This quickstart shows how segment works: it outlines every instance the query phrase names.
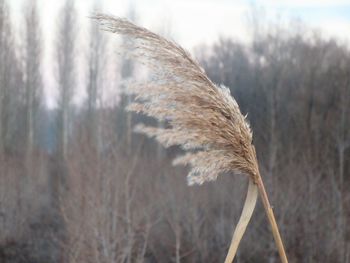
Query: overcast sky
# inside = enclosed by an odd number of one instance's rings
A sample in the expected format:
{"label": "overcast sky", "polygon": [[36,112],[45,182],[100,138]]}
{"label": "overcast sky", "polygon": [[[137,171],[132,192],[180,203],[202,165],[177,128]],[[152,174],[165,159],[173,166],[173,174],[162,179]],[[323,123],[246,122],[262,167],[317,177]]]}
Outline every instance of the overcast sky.
{"label": "overcast sky", "polygon": [[[154,30],[171,30],[172,36],[181,44],[190,49],[199,43],[211,43],[217,40],[219,36],[231,36],[243,41],[249,41],[249,30],[247,30],[247,17],[253,5],[261,7],[265,10],[265,16],[271,19],[279,16],[284,20],[300,18],[305,24],[317,29],[326,36],[335,36],[344,39],[350,40],[350,1],[338,0],[258,0],[254,1],[242,0],[101,0],[102,11],[124,17],[131,1],[136,10],[139,23]],[[56,26],[55,16],[64,0],[38,0],[40,6],[45,31],[50,34]],[[84,19],[91,11],[92,3],[96,0],[76,0],[76,4],[80,18]],[[23,9],[23,3],[30,0],[11,0],[10,2],[13,8],[16,20],[20,19]]]}
{"label": "overcast sky", "polygon": [[[325,37],[335,37],[348,44],[350,40],[350,0],[268,0],[156,0],[100,0],[101,11],[118,16],[125,17],[131,5],[135,8],[137,16],[137,23],[157,32],[163,32],[191,51],[199,44],[212,44],[222,36],[231,37],[249,44],[250,37],[248,17],[253,7],[263,10],[264,16],[267,20],[279,21],[281,23],[293,20],[300,19],[306,27],[316,29]],[[57,31],[57,14],[65,0],[37,0],[40,8],[41,22],[45,37],[43,69],[48,105],[55,105],[55,91],[57,91],[57,84],[55,80],[55,70],[52,60],[55,46],[54,37]],[[91,14],[93,4],[97,0],[75,0],[81,30],[79,35],[81,48],[86,41],[84,33],[84,23],[89,23],[87,17]],[[13,16],[20,35],[23,30],[22,23],[25,3],[32,0],[8,0],[11,6]],[[83,97],[79,91],[76,96],[78,103]],[[77,87],[84,87],[81,82]],[[83,92],[83,88],[77,89]]]}

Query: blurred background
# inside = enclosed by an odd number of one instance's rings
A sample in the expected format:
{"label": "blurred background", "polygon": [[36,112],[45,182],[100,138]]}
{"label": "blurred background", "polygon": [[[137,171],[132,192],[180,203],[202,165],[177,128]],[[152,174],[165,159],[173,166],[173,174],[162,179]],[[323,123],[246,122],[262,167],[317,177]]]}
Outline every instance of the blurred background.
{"label": "blurred background", "polygon": [[[183,45],[195,56],[213,81],[228,86],[251,123],[262,173],[286,247],[290,262],[350,262],[350,173],[350,3],[346,1],[278,1],[180,0],[176,1],[74,0],[49,1],[45,0],[0,0],[0,262],[8,263],[95,262],[107,263],[122,262],[223,262],[244,201],[247,181],[243,175],[222,175],[217,182],[191,187],[186,186],[186,168],[171,167],[171,159],[180,152],[177,148],[163,149],[153,141],[132,132],[134,123],[141,121],[157,125],[155,121],[125,112],[123,108],[131,99],[122,93],[128,81],[152,77],[134,61],[127,57],[121,47],[128,39],[100,32],[89,16],[98,11],[125,17]],[[280,262],[262,206],[259,202],[234,262]]]}

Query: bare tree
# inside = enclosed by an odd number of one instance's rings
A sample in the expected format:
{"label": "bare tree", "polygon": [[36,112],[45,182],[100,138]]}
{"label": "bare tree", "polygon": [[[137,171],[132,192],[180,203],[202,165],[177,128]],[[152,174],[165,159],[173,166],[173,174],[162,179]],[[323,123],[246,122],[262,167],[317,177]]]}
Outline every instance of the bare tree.
{"label": "bare tree", "polygon": [[4,153],[4,150],[13,150],[21,143],[16,137],[20,132],[20,123],[19,118],[21,95],[21,88],[23,85],[22,79],[23,79],[21,67],[18,54],[17,55],[18,47],[14,35],[11,18],[8,5],[4,0],[0,0],[0,56],[1,60],[0,71],[0,152]]}
{"label": "bare tree", "polygon": [[[90,28],[90,40],[88,54],[88,72],[87,81],[88,79],[87,88],[87,127],[89,134],[91,146],[96,149],[100,149],[100,140],[101,142],[100,134],[99,115],[99,108],[101,100],[101,91],[103,84],[104,79],[103,75],[105,71],[106,55],[106,39],[100,31],[95,23],[91,21]],[[93,13],[100,9],[100,5],[98,1],[95,1],[93,9]]]}
{"label": "bare tree", "polygon": [[[125,145],[127,154],[128,153],[129,155],[132,148],[132,137],[133,139],[132,130],[132,114],[124,110],[125,106],[129,103],[131,99],[129,95],[125,92],[126,86],[124,82],[130,81],[133,75],[135,65],[133,60],[125,54],[121,58],[120,64],[121,64],[120,68],[121,84],[119,87],[121,91],[121,95],[118,112],[118,117],[119,137],[121,142]],[[136,21],[136,12],[135,7],[131,5],[127,13],[127,17],[132,21]],[[132,45],[132,40],[128,39],[127,37],[123,37],[122,40],[125,45]]]}
{"label": "bare tree", "polygon": [[25,41],[25,99],[26,125],[26,143],[27,159],[32,155],[35,143],[36,122],[38,118],[39,108],[41,103],[42,93],[41,61],[41,46],[42,42],[39,22],[37,2],[35,1],[30,1],[26,7],[26,21],[25,25],[26,29],[25,32],[26,36]]}
{"label": "bare tree", "polygon": [[66,0],[66,1],[59,15],[59,25],[57,39],[57,56],[58,78],[59,91],[58,104],[59,111],[58,122],[59,127],[58,130],[58,136],[59,150],[60,154],[63,159],[67,157],[69,132],[71,128],[72,104],[74,92],[76,71],[75,73],[75,40],[77,32],[76,31],[76,17],[74,4],[74,0]]}
{"label": "bare tree", "polygon": [[50,175],[49,176],[49,183],[51,202],[51,211],[52,217],[57,226],[54,230],[55,242],[55,246],[60,248],[60,259],[63,263],[68,259],[68,251],[65,245],[69,236],[62,211],[62,204],[67,196],[69,187],[68,179],[69,175],[68,163],[67,162],[70,150],[69,145],[69,138],[72,130],[73,106],[73,99],[76,81],[76,53],[75,49],[76,35],[76,16],[74,0],[66,0],[62,8],[59,13],[58,22],[58,29],[56,37],[56,58],[58,77],[58,100],[56,136],[56,150],[54,158],[52,158]]}
{"label": "bare tree", "polygon": [[4,0],[0,0],[0,51],[1,61],[4,63],[0,63],[0,151],[2,154],[4,145],[3,138],[3,123],[2,119],[3,109],[2,111],[4,101],[3,94],[3,92],[5,84],[5,61],[5,53],[4,51],[6,47],[5,38],[5,27],[7,22],[6,19],[7,11],[7,7]]}

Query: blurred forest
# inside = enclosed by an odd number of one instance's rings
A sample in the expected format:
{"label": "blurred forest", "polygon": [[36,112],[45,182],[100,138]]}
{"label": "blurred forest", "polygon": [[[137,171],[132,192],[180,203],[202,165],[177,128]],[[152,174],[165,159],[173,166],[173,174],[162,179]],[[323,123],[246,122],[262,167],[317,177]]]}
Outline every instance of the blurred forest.
{"label": "blurred forest", "polygon": [[[179,152],[178,148],[162,149],[153,141],[131,132],[133,125],[137,121],[153,122],[145,117],[129,114],[123,108],[131,98],[120,92],[109,93],[110,88],[121,91],[126,88],[125,82],[140,75],[137,64],[122,54],[118,56],[110,50],[118,51],[118,43],[99,31],[95,23],[90,20],[85,39],[86,53],[76,52],[81,48],[76,36],[81,26],[77,25],[74,1],[67,0],[57,19],[53,64],[55,68],[57,88],[57,106],[47,107],[44,91],[42,60],[44,38],[37,3],[29,0],[24,10],[21,34],[17,35],[6,0],[0,1],[0,262],[9,263],[92,262],[96,263],[119,262],[223,262],[228,248],[234,226],[238,221],[246,191],[246,178],[241,175],[221,176],[217,182],[193,187],[186,186],[186,169],[171,167],[171,159]],[[232,39],[223,38],[211,46],[198,46],[193,53],[213,81],[228,86],[251,123],[263,177],[277,218],[290,262],[350,262],[350,81],[350,47],[335,40],[325,39],[308,29],[291,23],[287,29],[277,24],[262,28],[257,14],[251,21],[253,40],[248,46]],[[236,262],[279,262],[278,255],[260,202],[241,244]],[[80,63],[84,63],[84,101],[78,104],[73,102]],[[126,16],[133,20],[138,18],[132,9]]]}

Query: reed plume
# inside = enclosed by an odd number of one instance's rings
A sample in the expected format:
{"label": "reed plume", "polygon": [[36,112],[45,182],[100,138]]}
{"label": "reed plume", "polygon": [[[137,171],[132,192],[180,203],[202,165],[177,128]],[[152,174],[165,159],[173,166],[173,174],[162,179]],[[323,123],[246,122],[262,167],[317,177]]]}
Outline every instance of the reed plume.
{"label": "reed plume", "polygon": [[155,139],[166,147],[179,145],[186,153],[172,161],[176,165],[190,165],[190,171],[187,177],[189,186],[215,180],[220,174],[232,172],[244,174],[249,178],[248,192],[241,216],[234,232],[231,244],[225,262],[232,262],[236,253],[238,246],[253,213],[259,191],[270,220],[279,251],[283,262],[287,262],[283,247],[274,218],[259,172],[255,149],[252,143],[252,132],[246,119],[242,114],[237,103],[231,95],[228,88],[214,84],[207,76],[205,72],[186,50],[174,42],[166,39],[146,29],[133,24],[127,20],[102,14],[92,17],[100,22],[103,30],[127,36],[134,40],[132,49],[128,51],[131,55],[147,65],[153,72],[152,80],[146,83],[134,83],[128,87],[127,92],[135,97],[135,102],[128,106],[128,110],[144,114],[167,124],[165,128],[150,127],[139,124],[135,129]]}

